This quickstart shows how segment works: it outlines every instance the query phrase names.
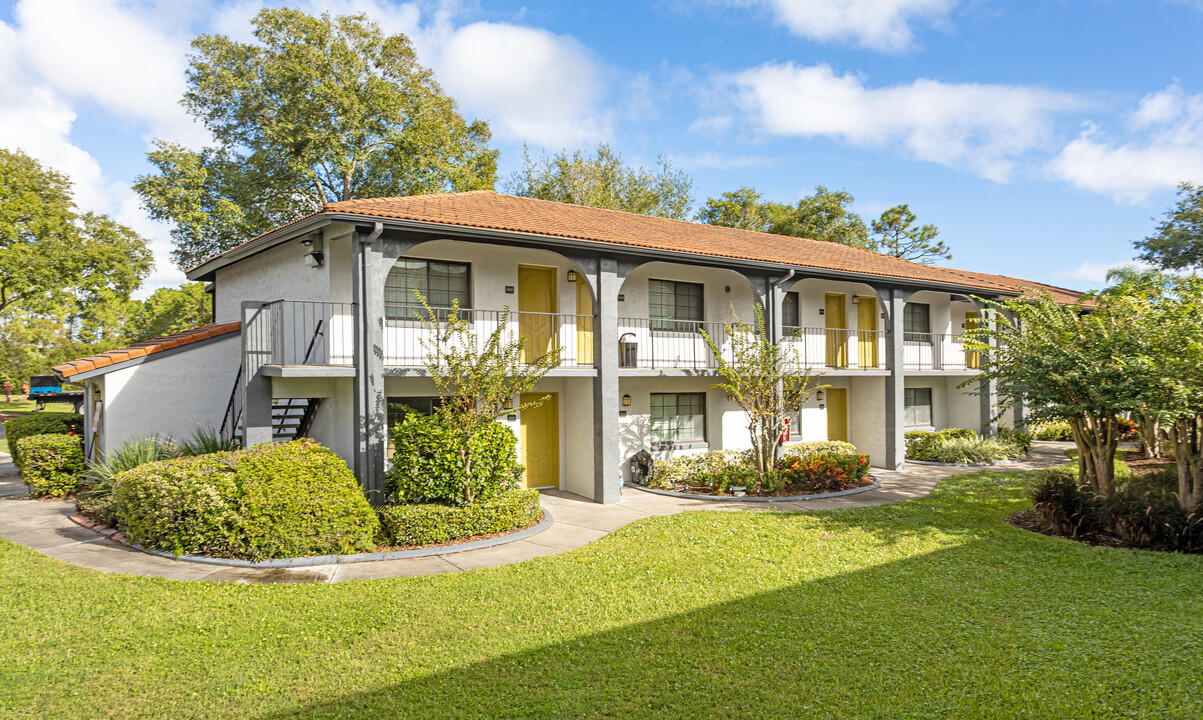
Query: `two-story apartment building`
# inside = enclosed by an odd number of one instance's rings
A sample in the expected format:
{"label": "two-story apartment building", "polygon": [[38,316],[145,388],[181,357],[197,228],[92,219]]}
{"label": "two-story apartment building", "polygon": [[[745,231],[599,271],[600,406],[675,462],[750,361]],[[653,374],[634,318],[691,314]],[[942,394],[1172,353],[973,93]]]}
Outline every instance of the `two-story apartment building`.
{"label": "two-story apartment building", "polygon": [[744,413],[714,388],[717,360],[700,333],[703,329],[726,351],[724,324],[733,311],[750,321],[755,303],[764,307],[772,340],[788,345],[798,366],[820,372],[829,388],[807,405],[793,423],[794,438],[853,441],[879,467],[902,467],[905,429],[959,426],[992,431],[998,398],[989,386],[972,382],[979,359],[963,347],[962,333],[980,317],[979,298],[1015,297],[1029,289],[1047,290],[1070,302],[1076,293],[1011,278],[921,265],[847,246],[476,191],[463,193],[348,201],[270,231],[192,268],[188,279],[207,282],[214,299],[213,325],[59,366],[55,371],[87,389],[87,450],[95,453],[133,437],[161,434],[186,435],[197,425],[210,425],[254,444],[306,434],[333,448],[351,464],[370,496],[382,490],[387,464],[389,417],[406,407],[428,411],[437,399],[424,365],[429,348],[415,289],[440,313],[456,303],[481,339],[497,328],[507,307],[506,332],[524,337],[531,352],[561,347],[560,361],[536,389],[550,399],[539,408],[510,415],[530,487],[555,487],[603,502],[616,502],[632,456],[644,448],[661,457],[706,449],[744,449],[748,443]]}

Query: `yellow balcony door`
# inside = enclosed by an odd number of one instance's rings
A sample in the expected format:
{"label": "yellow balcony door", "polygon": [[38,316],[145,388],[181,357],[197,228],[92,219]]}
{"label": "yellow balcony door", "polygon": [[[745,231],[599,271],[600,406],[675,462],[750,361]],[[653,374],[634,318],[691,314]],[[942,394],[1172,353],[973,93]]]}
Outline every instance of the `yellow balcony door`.
{"label": "yellow balcony door", "polygon": [[518,316],[519,334],[525,341],[521,361],[528,363],[549,352],[557,346],[556,307],[556,272],[554,268],[519,266],[518,293]]}
{"label": "yellow balcony door", "polygon": [[876,298],[869,296],[859,296],[858,301],[857,319],[858,341],[858,365],[862,368],[871,368],[878,367],[877,323],[878,315]]}
{"label": "yellow balcony door", "polygon": [[825,390],[826,396],[827,440],[848,442],[848,421],[847,388],[829,388]]}
{"label": "yellow balcony door", "polygon": [[594,350],[593,319],[593,303],[591,294],[588,284],[582,275],[578,274],[576,291],[577,337],[577,359],[579,365],[592,365]]}
{"label": "yellow balcony door", "polygon": [[[966,351],[965,356],[965,366],[969,369],[980,369],[980,353],[973,351]],[[977,311],[967,311],[965,315],[965,322],[964,324],[966,332],[978,328],[979,314]]]}
{"label": "yellow balcony door", "polygon": [[528,488],[559,487],[558,451],[559,447],[558,428],[559,424],[558,393],[529,393],[520,395],[520,403],[524,404],[546,398],[540,406],[521,410],[520,427],[521,462],[524,466],[524,485]]}
{"label": "yellow balcony door", "polygon": [[847,353],[847,337],[845,303],[845,298],[843,294],[827,293],[825,297],[825,307],[824,311],[826,332],[826,365],[830,367],[847,367],[848,362]]}

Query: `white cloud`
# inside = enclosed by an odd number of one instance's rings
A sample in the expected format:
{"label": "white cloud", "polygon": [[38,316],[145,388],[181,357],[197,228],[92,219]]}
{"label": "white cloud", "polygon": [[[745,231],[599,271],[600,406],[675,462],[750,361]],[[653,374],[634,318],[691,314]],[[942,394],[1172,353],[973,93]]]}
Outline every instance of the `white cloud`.
{"label": "white cloud", "polygon": [[735,156],[726,156],[711,150],[696,154],[671,154],[667,157],[673,165],[683,168],[700,168],[726,170],[754,167],[769,167],[777,162],[771,158],[747,155]]}
{"label": "white cloud", "polygon": [[833,137],[856,146],[899,149],[914,158],[970,170],[992,180],[1007,181],[1019,155],[1051,145],[1055,115],[1084,104],[1071,94],[1024,86],[940,82],[923,78],[907,84],[878,88],[868,87],[863,77],[851,74],[838,75],[826,64],[807,66],[768,64],[739,73],[730,79],[740,91],[740,103],[772,136]]}
{"label": "white cloud", "polygon": [[849,42],[870,49],[887,52],[902,52],[915,46],[913,25],[919,22],[936,25],[945,24],[949,15],[958,4],[958,0],[762,0],[761,4],[768,6],[777,21],[787,27],[793,34],[824,42]]}
{"label": "white cloud", "polygon": [[558,149],[606,139],[610,136],[610,114],[600,109],[603,82],[602,73],[588,51],[574,39],[538,29],[502,23],[479,22],[463,26],[445,34],[442,42],[432,50],[431,62],[442,85],[468,112],[486,118],[500,137]]}
{"label": "white cloud", "polygon": [[[62,0],[52,3],[23,0],[13,13],[19,28],[18,41],[23,62],[29,73],[68,98],[91,100],[114,116],[143,122],[152,135],[175,138],[190,144],[202,144],[209,136],[178,104],[185,90],[187,38],[185,19],[146,5],[119,4],[110,0]],[[167,27],[156,19],[179,20],[181,24]]]}
{"label": "white cloud", "polygon": [[1181,181],[1203,181],[1203,95],[1187,95],[1179,84],[1175,83],[1162,90],[1146,95],[1127,118],[1126,130],[1118,139],[1109,137],[1096,124],[1088,123],[1078,138],[1068,144],[1047,166],[1051,175],[1080,188],[1112,197],[1116,202],[1132,204],[1146,201],[1153,193],[1174,188]]}

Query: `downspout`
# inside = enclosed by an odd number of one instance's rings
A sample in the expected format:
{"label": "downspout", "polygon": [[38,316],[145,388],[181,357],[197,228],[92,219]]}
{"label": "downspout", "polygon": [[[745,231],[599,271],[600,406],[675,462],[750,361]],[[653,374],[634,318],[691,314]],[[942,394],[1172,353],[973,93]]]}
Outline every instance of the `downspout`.
{"label": "downspout", "polygon": [[362,239],[363,250],[359,253],[360,293],[355,299],[360,317],[360,326],[361,342],[357,350],[359,357],[355,360],[357,379],[359,383],[360,410],[363,416],[356,420],[365,433],[362,444],[366,467],[362,468],[361,483],[373,474],[374,460],[370,455],[371,442],[369,436],[373,429],[369,420],[373,410],[370,400],[372,384],[368,376],[368,345],[370,341],[368,310],[368,254],[365,249],[382,236],[384,227],[382,222],[375,222],[372,232]]}

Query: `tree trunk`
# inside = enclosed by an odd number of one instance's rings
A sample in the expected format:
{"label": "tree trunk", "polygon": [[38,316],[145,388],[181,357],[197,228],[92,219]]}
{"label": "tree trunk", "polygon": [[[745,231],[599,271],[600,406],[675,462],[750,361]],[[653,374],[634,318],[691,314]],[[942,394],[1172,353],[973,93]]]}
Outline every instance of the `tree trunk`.
{"label": "tree trunk", "polygon": [[1194,416],[1176,418],[1171,428],[1171,436],[1174,443],[1178,482],[1178,494],[1181,506],[1188,512],[1193,511],[1203,498],[1203,459],[1200,452],[1200,428],[1203,423],[1203,415],[1198,414]]}
{"label": "tree trunk", "polygon": [[1138,433],[1140,440],[1142,453],[1146,459],[1155,459],[1160,457],[1160,417],[1157,413],[1143,412],[1137,412],[1137,419]]}
{"label": "tree trunk", "polygon": [[1088,484],[1100,495],[1107,496],[1113,493],[1115,488],[1114,460],[1118,443],[1118,424],[1113,416],[1098,417],[1088,413],[1081,417],[1070,418],[1069,421],[1079,453],[1078,463],[1080,484]]}

